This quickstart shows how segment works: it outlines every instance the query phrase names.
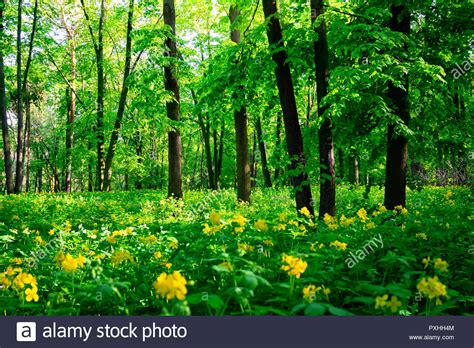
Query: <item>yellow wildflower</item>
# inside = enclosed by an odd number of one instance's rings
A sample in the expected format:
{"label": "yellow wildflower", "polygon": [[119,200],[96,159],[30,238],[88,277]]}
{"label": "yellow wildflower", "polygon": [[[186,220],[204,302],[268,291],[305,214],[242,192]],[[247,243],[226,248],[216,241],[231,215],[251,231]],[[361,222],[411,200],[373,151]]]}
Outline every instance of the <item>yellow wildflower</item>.
{"label": "yellow wildflower", "polygon": [[446,286],[439,281],[437,276],[433,276],[435,277],[424,278],[417,284],[417,288],[423,295],[427,296],[431,299],[436,298],[436,304],[441,304],[440,297],[443,296],[447,296]]}
{"label": "yellow wildflower", "polygon": [[282,260],[283,263],[287,263],[281,266],[281,269],[288,272],[288,275],[293,275],[297,277],[295,278],[300,278],[301,274],[304,273],[307,267],[307,262],[306,262],[299,258],[287,255],[283,255]]}
{"label": "yellow wildflower", "polygon": [[300,209],[299,212],[306,217],[311,218],[312,216],[310,212],[307,207],[304,207]]}
{"label": "yellow wildflower", "polygon": [[273,227],[273,231],[284,231],[286,229],[286,225],[284,224],[278,224],[278,225]]}
{"label": "yellow wildflower", "polygon": [[390,308],[391,312],[394,313],[395,313],[402,304],[398,299],[396,296],[392,296],[390,301],[387,303],[387,307]]}
{"label": "yellow wildflower", "polygon": [[434,268],[440,270],[441,272],[445,272],[449,271],[447,269],[448,265],[447,261],[443,261],[441,258],[438,258],[434,260]]}
{"label": "yellow wildflower", "polygon": [[377,296],[375,300],[375,309],[381,309],[385,308],[386,304],[387,304],[388,296],[386,293],[385,295],[381,296]]}
{"label": "yellow wildflower", "polygon": [[286,222],[287,219],[287,215],[284,213],[280,213],[278,217],[278,221],[281,222]]}
{"label": "yellow wildflower", "polygon": [[210,220],[212,225],[220,225],[221,217],[219,213],[217,212],[212,212],[210,215]]}
{"label": "yellow wildflower", "polygon": [[367,219],[367,211],[363,208],[362,208],[358,210],[356,214],[357,214],[357,215],[361,220],[362,221],[366,221]]}
{"label": "yellow wildflower", "polygon": [[244,231],[244,227],[235,227],[234,230],[235,233],[242,233]]}
{"label": "yellow wildflower", "polygon": [[274,246],[274,244],[272,240],[270,239],[266,240],[264,240],[264,244],[271,247],[272,246]]}
{"label": "yellow wildflower", "polygon": [[347,243],[341,242],[337,240],[332,242],[331,241],[330,246],[334,246],[336,249],[341,250],[345,250],[347,247]]}
{"label": "yellow wildflower", "polygon": [[321,287],[316,287],[316,286],[311,284],[303,288],[303,299],[307,301],[308,303],[312,303],[315,299],[316,297],[316,293],[320,291],[321,289]]}
{"label": "yellow wildflower", "polygon": [[423,258],[422,262],[424,265],[425,270],[428,267],[431,260],[430,256],[426,257],[428,258]]}
{"label": "yellow wildflower", "polygon": [[39,299],[39,297],[37,293],[37,287],[32,287],[34,288],[29,288],[25,290],[26,300],[27,302],[31,302],[32,301],[37,302]]}
{"label": "yellow wildflower", "polygon": [[416,233],[415,237],[420,239],[427,240],[427,237],[425,233]]}
{"label": "yellow wildflower", "polygon": [[55,232],[54,229],[52,229],[47,233],[52,236],[52,234],[53,236]]}
{"label": "yellow wildflower", "polygon": [[67,272],[72,272],[78,269],[78,263],[77,261],[72,255],[68,253],[65,257],[61,264],[62,268]]}
{"label": "yellow wildflower", "polygon": [[367,229],[371,229],[375,228],[375,224],[372,222],[370,222],[366,224],[366,227]]}
{"label": "yellow wildflower", "polygon": [[247,219],[243,216],[240,214],[236,214],[233,219],[232,221],[237,223],[241,226],[239,227],[244,227]]}
{"label": "yellow wildflower", "polygon": [[10,261],[13,263],[17,265],[21,265],[23,261],[21,258],[15,257],[17,258],[14,258]]}
{"label": "yellow wildflower", "polygon": [[268,226],[265,220],[261,219],[259,220],[258,220],[254,223],[254,227],[258,230],[262,232],[267,232],[268,230]]}
{"label": "yellow wildflower", "polygon": [[162,257],[162,253],[159,251],[158,251],[154,253],[154,257],[157,259],[160,259]]}
{"label": "yellow wildflower", "polygon": [[160,274],[160,275],[153,284],[153,288],[154,287],[158,296],[169,299],[170,300],[176,297],[179,300],[184,300],[187,293],[187,289],[186,286],[187,282],[185,278],[181,275],[179,271],[174,271],[171,275],[164,272]]}
{"label": "yellow wildflower", "polygon": [[223,262],[218,265],[226,269],[230,272],[234,271],[233,270],[233,268],[230,262],[226,261]]}
{"label": "yellow wildflower", "polygon": [[116,266],[124,262],[133,261],[134,261],[133,257],[132,257],[130,252],[127,250],[119,250],[115,252],[114,253],[111,257],[111,261],[110,261],[113,266]]}

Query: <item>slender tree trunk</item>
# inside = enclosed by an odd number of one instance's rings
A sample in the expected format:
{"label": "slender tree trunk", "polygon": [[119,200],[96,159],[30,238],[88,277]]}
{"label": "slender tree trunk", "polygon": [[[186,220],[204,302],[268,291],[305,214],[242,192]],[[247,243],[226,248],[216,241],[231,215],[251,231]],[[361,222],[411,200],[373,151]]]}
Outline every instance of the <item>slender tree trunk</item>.
{"label": "slender tree trunk", "polygon": [[285,126],[287,146],[291,163],[290,167],[292,171],[297,171],[298,173],[291,176],[292,185],[295,189],[296,193],[295,197],[297,210],[306,207],[314,215],[311,191],[309,180],[306,170],[306,163],[304,155],[302,136],[298,116],[293,84],[290,69],[287,63],[287,56],[283,41],[282,32],[279,20],[277,16],[276,0],[263,0],[263,7],[265,18],[268,22],[267,33],[269,45],[278,49],[272,54],[272,58],[276,64],[275,72]]}
{"label": "slender tree trunk", "polygon": [[130,0],[129,5],[126,40],[125,64],[122,84],[122,88],[116,118],[110,140],[105,163],[105,167],[104,190],[110,191],[111,187],[112,163],[115,152],[126,105],[127,96],[129,88],[128,89],[127,79],[130,73],[131,67],[132,34],[133,22],[134,0]]}
{"label": "slender tree trunk", "polygon": [[[205,121],[203,114],[200,112],[197,113],[198,123],[201,130],[204,146],[204,150],[206,157],[206,163],[208,174],[208,188],[215,190],[216,189],[215,184],[213,164],[211,149],[210,142],[210,127],[207,117]],[[191,93],[195,106],[199,105],[198,104],[198,100],[195,91],[191,88]]]}
{"label": "slender tree trunk", "polygon": [[345,176],[345,166],[344,153],[342,149],[343,148],[338,148],[338,167],[339,165],[338,171],[339,175],[338,175],[341,180],[343,180]]}
{"label": "slender tree trunk", "polygon": [[26,176],[24,176],[24,183],[25,191],[28,192],[29,159],[30,147],[30,143],[31,121],[31,101],[27,96],[25,103],[25,116],[24,139],[24,143],[22,155],[22,161],[26,170]]}
{"label": "slender tree trunk", "polygon": [[22,161],[23,143],[23,116],[22,111],[23,93],[21,74],[22,63],[21,50],[21,43],[22,21],[22,11],[23,1],[19,0],[18,5],[17,39],[17,46],[16,61],[17,67],[16,71],[17,87],[17,138],[16,161],[16,172],[14,192],[19,194],[22,190],[23,176],[23,165]]}
{"label": "slender tree trunk", "polygon": [[165,44],[169,58],[173,60],[164,67],[165,85],[165,89],[173,95],[173,100],[166,103],[167,114],[169,119],[174,123],[171,125],[172,130],[168,132],[168,162],[169,166],[168,171],[168,195],[178,199],[183,197],[182,190],[181,144],[180,134],[176,124],[180,119],[180,100],[178,80],[176,74],[176,66],[177,50],[175,38],[176,33],[175,22],[175,5],[174,0],[164,0],[163,5],[163,16],[165,25],[169,26],[172,35],[166,38]]}
{"label": "slender tree trunk", "polygon": [[76,53],[75,28],[67,24],[64,14],[64,7],[61,10],[61,20],[67,34],[70,61],[71,75],[67,90],[68,92],[68,105],[66,125],[66,169],[64,186],[65,192],[71,192],[72,186],[72,152],[74,140],[74,125],[76,106],[76,78],[77,74],[76,67],[77,64],[76,59]]}
{"label": "slender tree trunk", "polygon": [[261,157],[262,167],[262,171],[264,182],[264,187],[268,187],[266,188],[272,187],[271,175],[269,170],[268,165],[266,150],[266,146],[265,142],[263,138],[263,134],[261,120],[260,116],[258,116],[256,123],[256,131],[259,148],[260,153]]}
{"label": "slender tree trunk", "polygon": [[275,145],[274,156],[276,164],[276,166],[274,174],[274,181],[277,182],[279,178],[281,169],[280,165],[281,157],[281,148],[280,150],[281,142],[281,134],[282,118],[279,112],[277,114],[276,135],[276,140]]}
{"label": "slender tree trunk", "polygon": [[[405,136],[396,131],[396,124],[389,124],[387,135],[387,149],[384,205],[389,209],[393,209],[397,205],[405,206],[406,202],[406,173],[408,149],[408,141]],[[394,112],[407,127],[409,123],[408,79],[407,75],[405,78],[405,89],[396,86],[390,82],[388,88],[388,96],[391,100],[393,104]],[[391,5],[391,11],[390,30],[400,32],[409,35],[410,29],[410,15],[407,9],[404,5]]]}
{"label": "slender tree trunk", "polygon": [[[250,202],[251,190],[251,178],[248,151],[248,136],[247,113],[246,107],[243,103],[245,99],[243,95],[244,91],[243,85],[237,88],[242,92],[240,96],[236,91],[234,94],[234,99],[239,106],[234,112],[234,123],[236,139],[236,161],[237,183],[237,199],[246,202]],[[240,11],[237,6],[231,6],[230,11],[231,35],[231,39],[234,43],[239,44],[241,40],[241,31],[235,27],[237,18],[240,16]],[[239,65],[238,60],[234,64]]]}
{"label": "slender tree trunk", "polygon": [[323,0],[311,0],[312,20],[313,26],[318,21],[319,25],[314,28],[319,37],[314,43],[314,47],[316,74],[318,116],[324,120],[319,129],[319,148],[320,170],[320,194],[319,217],[321,219],[326,214],[334,216],[336,211],[335,192],[335,166],[331,118],[324,115],[326,108],[322,106],[322,99],[328,94],[329,66],[329,54],[327,41],[325,20],[319,21],[318,17],[324,14],[324,7]]}
{"label": "slender tree trunk", "polygon": [[359,164],[358,160],[357,155],[351,155],[349,159],[349,182],[357,187],[359,186]]}
{"label": "slender tree trunk", "polygon": [[[13,173],[12,168],[13,164],[10,146],[8,123],[7,115],[6,100],[6,94],[5,77],[4,66],[3,45],[0,45],[0,115],[0,119],[2,130],[3,149],[4,159],[4,166],[6,178],[6,189],[8,194],[14,193],[14,186]],[[3,11],[5,6],[5,0],[0,0],[0,37],[4,37]]]}
{"label": "slender tree trunk", "polygon": [[[139,130],[137,130],[135,136],[136,149],[137,161],[140,168],[143,164],[143,143],[141,138],[141,134]],[[135,188],[138,190],[142,189],[143,187],[141,178],[140,177],[135,180]]]}

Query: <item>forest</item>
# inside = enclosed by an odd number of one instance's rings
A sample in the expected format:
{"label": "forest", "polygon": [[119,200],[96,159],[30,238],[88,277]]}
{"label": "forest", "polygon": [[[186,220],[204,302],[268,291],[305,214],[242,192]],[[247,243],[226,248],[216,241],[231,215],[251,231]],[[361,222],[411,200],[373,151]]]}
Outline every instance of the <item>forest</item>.
{"label": "forest", "polygon": [[3,315],[143,315],[472,315],[474,302],[472,204],[472,75],[474,3],[468,0],[160,0],[0,0],[0,116],[2,139],[0,182],[0,305]]}

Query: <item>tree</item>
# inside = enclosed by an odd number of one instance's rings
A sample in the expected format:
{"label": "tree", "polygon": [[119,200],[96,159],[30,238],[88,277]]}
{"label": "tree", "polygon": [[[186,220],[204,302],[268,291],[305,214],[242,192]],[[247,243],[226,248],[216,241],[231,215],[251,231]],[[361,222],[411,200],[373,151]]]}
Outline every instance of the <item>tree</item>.
{"label": "tree", "polygon": [[112,162],[114,157],[122,121],[125,110],[128,91],[129,89],[127,80],[130,74],[131,69],[132,43],[133,13],[134,7],[134,0],[129,0],[129,7],[127,25],[126,41],[125,64],[123,75],[122,88],[121,90],[119,104],[113,129],[110,140],[105,163],[105,167],[104,190],[111,191]]}
{"label": "tree", "polygon": [[169,26],[165,44],[166,53],[170,59],[164,67],[165,90],[172,94],[172,100],[166,101],[166,109],[170,124],[171,130],[168,131],[168,196],[173,197],[177,199],[182,198],[182,179],[181,156],[181,139],[177,124],[180,120],[180,98],[178,81],[176,73],[176,69],[177,49],[175,37],[176,33],[176,20],[174,0],[164,0],[163,5],[163,16],[165,25]]}
{"label": "tree", "polygon": [[93,45],[96,59],[97,77],[97,111],[96,128],[97,150],[97,171],[96,190],[103,190],[103,184],[105,173],[104,142],[105,144],[104,125],[104,95],[105,91],[104,68],[104,45],[103,41],[104,33],[105,11],[105,0],[101,0],[100,9],[98,33],[97,43],[91,25],[90,18],[83,0],[80,0]]}
{"label": "tree", "polygon": [[335,185],[335,166],[332,127],[332,122],[331,118],[324,114],[327,108],[323,105],[323,99],[328,93],[329,67],[329,52],[326,31],[326,26],[324,18],[319,21],[319,17],[324,15],[324,7],[323,0],[311,0],[312,20],[313,25],[317,25],[314,29],[317,34],[318,38],[314,43],[314,56],[316,71],[317,99],[318,115],[323,121],[318,131],[319,139],[320,180],[320,195],[319,218],[322,218],[326,213],[334,217],[336,208]]}
{"label": "tree", "polygon": [[283,41],[282,30],[277,14],[277,8],[275,0],[263,0],[263,9],[265,18],[268,22],[267,29],[267,35],[269,44],[272,50],[272,58],[276,65],[275,72],[285,128],[288,153],[291,161],[290,169],[291,181],[295,191],[296,207],[298,211],[305,206],[309,210],[311,214],[314,214],[311,191],[308,176],[306,172],[306,162],[304,154],[302,136],[298,116],[292,78],[289,66],[287,63],[287,55]]}
{"label": "tree", "polygon": [[[8,194],[14,193],[14,185],[12,167],[13,161],[12,161],[10,145],[6,101],[6,88],[5,81],[3,43],[1,43],[0,48],[0,118],[2,129],[3,150],[4,158],[4,165],[6,180],[6,190]],[[4,31],[3,14],[5,6],[5,0],[0,0],[0,38],[4,38]]]}
{"label": "tree", "polygon": [[[244,90],[243,86],[238,86],[234,96],[236,103],[236,110],[234,110],[234,123],[236,139],[236,160],[237,182],[237,197],[239,201],[250,202],[251,190],[251,176],[249,162],[247,111],[245,104],[244,106],[245,100]],[[239,44],[241,40],[241,35],[240,31],[236,26],[236,19],[240,16],[240,12],[237,6],[231,6],[229,13],[231,28],[231,39],[235,44]],[[238,65],[238,60],[233,64]]]}
{"label": "tree", "polygon": [[[395,206],[405,206],[406,202],[406,176],[408,149],[408,141],[405,135],[400,132],[399,125],[393,122],[388,125],[387,138],[387,148],[386,167],[385,190],[384,204],[387,209],[394,209]],[[392,102],[392,107],[394,112],[399,118],[399,122],[408,127],[410,118],[409,111],[408,88],[408,77],[405,75],[405,82],[403,87],[394,85],[391,81],[388,84],[388,91],[387,95]],[[405,5],[391,5],[390,12],[391,10],[390,29],[393,31],[409,35],[410,31],[410,14]]]}

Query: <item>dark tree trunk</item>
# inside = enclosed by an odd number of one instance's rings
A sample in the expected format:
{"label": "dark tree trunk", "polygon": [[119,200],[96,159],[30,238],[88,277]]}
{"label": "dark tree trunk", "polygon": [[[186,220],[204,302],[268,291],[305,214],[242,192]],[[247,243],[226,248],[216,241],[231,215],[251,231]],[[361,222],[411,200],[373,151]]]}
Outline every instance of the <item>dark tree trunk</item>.
{"label": "dark tree trunk", "polygon": [[[13,164],[10,146],[8,123],[7,115],[6,102],[6,92],[5,79],[4,64],[3,47],[4,46],[0,45],[0,115],[1,119],[0,120],[2,128],[3,151],[4,157],[4,166],[6,178],[6,188],[8,195],[14,192],[13,170],[12,168]],[[4,37],[3,11],[5,4],[5,0],[0,0],[0,37]]]}
{"label": "dark tree trunk", "polygon": [[263,138],[263,132],[262,128],[261,119],[259,116],[257,119],[256,126],[256,130],[259,147],[259,149],[261,157],[262,167],[262,171],[264,182],[264,187],[272,187],[271,175],[269,170],[268,165],[266,150],[266,146],[265,142]]}
{"label": "dark tree trunk", "polygon": [[[139,130],[137,130],[135,136],[136,149],[137,161],[140,168],[143,164],[143,142],[141,138],[141,135]],[[135,187],[138,191],[139,190],[143,188],[142,181],[140,177],[138,177],[135,181]]]}
{"label": "dark tree trunk", "polygon": [[[246,202],[250,202],[251,190],[251,180],[248,151],[248,138],[247,111],[243,101],[245,98],[243,93],[239,96],[238,93],[234,93],[234,99],[240,107],[234,111],[234,123],[236,139],[236,161],[237,183],[237,199]],[[229,14],[231,26],[235,26],[235,21],[240,15],[240,10],[235,6],[231,6]],[[239,29],[233,28],[231,31],[231,39],[234,43],[239,44],[241,34]],[[238,88],[243,92],[243,87],[241,86]],[[234,64],[239,65],[238,61]]]}
{"label": "dark tree trunk", "polygon": [[172,36],[166,38],[165,43],[167,53],[172,61],[164,67],[165,89],[173,95],[173,100],[166,103],[167,114],[172,123],[172,130],[168,132],[168,196],[176,198],[182,198],[182,194],[181,143],[180,134],[176,124],[180,119],[180,100],[178,80],[176,74],[176,62],[174,61],[177,57],[177,49],[174,37],[176,35],[175,20],[175,7],[174,0],[164,0],[163,5],[164,6],[163,13],[164,23],[170,27]]}
{"label": "dark tree trunk", "polygon": [[[329,55],[325,22],[324,18],[314,30],[318,35],[318,40],[314,42],[314,47],[316,74],[317,96],[318,116],[324,120],[319,129],[319,148],[320,170],[320,195],[319,218],[323,218],[326,213],[334,217],[336,211],[335,190],[335,166],[331,117],[323,116],[327,108],[322,106],[322,99],[328,94],[329,66]],[[323,0],[311,0],[312,23],[315,25],[319,16],[324,15],[324,7]]]}
{"label": "dark tree trunk", "polygon": [[[397,205],[405,206],[406,202],[406,178],[407,156],[408,140],[403,134],[397,134],[395,124],[389,124],[387,135],[387,149],[386,166],[385,193],[384,204],[387,209],[393,209]],[[408,79],[407,75],[405,78],[405,89],[395,86],[390,81],[388,87],[388,98],[392,101],[394,112],[407,127],[409,123]],[[390,30],[400,32],[409,35],[410,29],[410,14],[404,5],[397,6],[392,4],[391,9],[392,16],[390,22]]]}
{"label": "dark tree trunk", "polygon": [[132,39],[131,35],[133,26],[133,22],[134,0],[130,0],[129,5],[126,40],[125,64],[121,92],[118,109],[114,126],[109,144],[105,165],[104,190],[110,191],[111,187],[112,167],[112,163],[115,152],[126,105],[127,96],[129,88],[128,89],[127,79],[130,73],[131,65],[131,54]]}
{"label": "dark tree trunk", "polygon": [[291,177],[292,184],[296,192],[296,207],[298,211],[305,206],[313,215],[314,212],[310,185],[308,176],[306,172],[306,163],[304,155],[302,136],[298,116],[293,84],[290,69],[287,63],[287,56],[283,41],[282,32],[279,20],[277,16],[277,9],[275,0],[263,0],[263,7],[265,18],[268,22],[267,33],[269,45],[278,49],[272,54],[272,58],[276,64],[275,72],[285,126],[287,146],[289,155],[291,162],[290,169],[295,172]]}
{"label": "dark tree trunk", "polygon": [[255,187],[256,186],[257,176],[257,168],[258,164],[257,153],[257,139],[256,134],[257,133],[253,132],[252,137],[252,150],[250,158],[250,171],[251,183],[251,187]]}

